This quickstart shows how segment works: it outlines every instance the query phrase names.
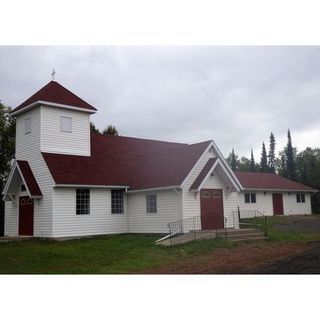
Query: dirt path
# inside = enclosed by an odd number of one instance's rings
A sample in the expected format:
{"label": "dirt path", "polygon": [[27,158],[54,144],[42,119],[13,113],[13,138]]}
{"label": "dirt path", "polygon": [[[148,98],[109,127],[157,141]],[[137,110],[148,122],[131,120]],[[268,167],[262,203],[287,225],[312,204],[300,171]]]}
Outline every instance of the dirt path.
{"label": "dirt path", "polygon": [[238,247],[231,249],[218,249],[212,252],[194,256],[190,258],[183,259],[173,264],[168,265],[146,271],[147,273],[156,274],[241,274],[262,273],[266,273],[265,269],[262,268],[267,266],[271,268],[270,262],[275,263],[286,258],[305,253],[312,245],[307,243],[303,244],[284,244],[265,242],[257,242],[255,243],[241,243]]}
{"label": "dirt path", "polygon": [[255,270],[255,273],[260,274],[320,274],[320,242],[315,242],[306,250],[300,253],[293,256],[288,257],[276,262],[268,264]]}

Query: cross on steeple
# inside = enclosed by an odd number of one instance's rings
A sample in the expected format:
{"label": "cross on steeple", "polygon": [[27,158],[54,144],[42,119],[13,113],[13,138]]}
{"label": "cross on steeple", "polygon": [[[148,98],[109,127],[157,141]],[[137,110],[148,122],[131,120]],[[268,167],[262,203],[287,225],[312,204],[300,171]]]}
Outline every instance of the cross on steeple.
{"label": "cross on steeple", "polygon": [[55,81],[54,77],[55,77],[56,72],[55,71],[53,67],[51,75],[52,77],[52,81]]}

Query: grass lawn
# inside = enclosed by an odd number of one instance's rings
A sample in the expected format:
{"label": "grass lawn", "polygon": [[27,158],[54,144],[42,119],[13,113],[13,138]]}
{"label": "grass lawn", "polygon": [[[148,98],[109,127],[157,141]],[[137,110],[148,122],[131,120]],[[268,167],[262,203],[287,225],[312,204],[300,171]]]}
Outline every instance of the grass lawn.
{"label": "grass lawn", "polygon": [[137,272],[142,273],[145,269],[156,267],[173,262],[188,257],[208,252],[220,247],[231,248],[237,244],[224,240],[212,240],[195,242],[175,247],[163,247],[154,244],[154,241],[160,237],[157,235],[144,235],[126,234],[122,235],[103,236],[89,239],[72,240],[61,242],[38,240],[29,240],[14,242],[0,243],[0,274],[94,274],[133,273]]}
{"label": "grass lawn", "polygon": [[[226,240],[206,240],[198,241],[173,247],[164,247],[155,245],[154,242],[160,235],[123,234],[125,235],[116,235],[59,242],[35,239],[15,242],[0,242],[0,274],[90,274],[141,273],[148,272],[148,269],[152,269],[167,265],[174,264],[183,260],[188,261],[192,259],[196,262],[199,257],[210,254],[221,248],[232,252],[240,249],[245,252],[247,245],[248,251],[252,244],[244,242],[233,242]],[[274,228],[275,224],[286,223],[283,217],[272,217],[268,220],[269,226],[269,239],[263,243],[264,251],[266,246],[274,247],[288,243],[297,245],[320,239],[320,232],[285,231]]]}

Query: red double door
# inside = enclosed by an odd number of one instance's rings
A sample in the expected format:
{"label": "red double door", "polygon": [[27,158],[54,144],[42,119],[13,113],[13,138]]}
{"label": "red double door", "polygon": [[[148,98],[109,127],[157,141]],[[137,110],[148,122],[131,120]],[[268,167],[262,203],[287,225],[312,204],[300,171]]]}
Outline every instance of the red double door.
{"label": "red double door", "polygon": [[202,230],[206,230],[223,229],[224,227],[224,223],[223,200],[223,193],[221,189],[202,189],[200,193],[201,218],[201,224]]}
{"label": "red double door", "polygon": [[33,200],[28,197],[29,196],[19,197],[19,235],[26,236],[33,236],[34,212],[34,207]]}

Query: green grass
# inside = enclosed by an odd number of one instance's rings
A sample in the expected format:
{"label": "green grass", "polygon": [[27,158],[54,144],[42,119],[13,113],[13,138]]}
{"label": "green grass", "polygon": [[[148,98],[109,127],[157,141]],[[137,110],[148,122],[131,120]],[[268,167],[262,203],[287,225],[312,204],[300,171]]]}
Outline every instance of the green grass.
{"label": "green grass", "polygon": [[144,270],[177,261],[184,258],[204,253],[222,247],[227,248],[231,248],[238,245],[229,241],[221,240],[204,240],[173,247],[164,247],[155,245],[154,242],[159,236],[155,235],[141,235],[128,234],[124,235],[105,236],[87,239],[73,240],[61,242],[38,240],[33,240],[14,242],[0,243],[0,274],[94,274],[133,273],[138,272],[143,273]]}
{"label": "green grass", "polygon": [[[160,235],[125,234],[66,241],[61,242],[40,240],[35,239],[15,242],[0,242],[0,274],[90,274],[143,273],[150,269],[177,262],[183,259],[211,252],[218,248],[225,248],[232,249],[238,246],[244,246],[248,244],[219,239],[202,240],[172,247],[155,246],[154,242]],[[285,231],[274,228],[275,224],[287,224],[286,217],[268,217],[269,235],[268,240],[272,246],[278,243],[292,242],[299,243],[320,240],[320,233],[293,231]]]}

